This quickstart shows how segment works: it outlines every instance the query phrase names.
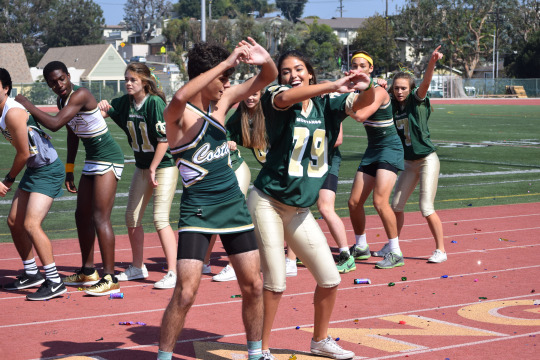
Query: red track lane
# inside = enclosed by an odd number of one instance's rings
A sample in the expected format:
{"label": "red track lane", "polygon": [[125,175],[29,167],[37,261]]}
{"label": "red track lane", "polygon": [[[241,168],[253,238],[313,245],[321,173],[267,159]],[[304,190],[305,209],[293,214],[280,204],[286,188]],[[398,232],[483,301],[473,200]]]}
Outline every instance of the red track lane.
{"label": "red track lane", "polygon": [[[405,267],[386,270],[373,269],[377,258],[357,262],[357,270],[343,275],[329,333],[340,338],[340,345],[356,352],[357,358],[382,359],[402,358],[429,359],[535,359],[540,337],[540,305],[534,305],[534,300],[540,301],[540,203],[438,211],[445,228],[445,244],[449,260],[441,264],[427,264],[426,260],[434,249],[434,243],[424,219],[417,213],[407,213],[400,245],[405,257]],[[112,300],[86,296],[73,287],[63,297],[44,302],[29,302],[23,297],[35,289],[16,292],[0,292],[0,303],[3,309],[0,324],[0,352],[2,359],[37,359],[70,355],[106,359],[156,359],[160,319],[173,291],[152,289],[152,284],[163,276],[163,254],[156,234],[147,234],[145,256],[150,275],[147,280],[121,283],[125,299]],[[198,359],[211,360],[240,359],[245,352],[245,336],[240,316],[241,300],[230,297],[240,292],[235,282],[213,283],[209,275],[203,275],[200,290],[175,350],[174,359]],[[319,359],[308,354],[313,320],[312,298],[315,282],[307,270],[300,266],[297,277],[289,278],[273,329],[271,343],[278,360],[287,360],[293,352],[302,360]],[[79,251],[76,239],[54,241],[55,260],[64,275],[80,265]],[[20,270],[20,261],[12,244],[0,244],[1,283],[5,283]],[[372,250],[379,250],[386,240],[379,218],[371,215],[368,219],[368,240]],[[125,266],[131,257],[127,236],[117,236],[117,270]],[[212,260],[213,273],[218,273],[226,263],[225,254],[219,242]],[[372,285],[353,285],[354,278],[371,278]],[[121,321],[143,322],[147,325],[122,326]],[[353,237],[348,217],[345,221],[350,241]],[[320,220],[321,227],[334,246],[325,224]]]}

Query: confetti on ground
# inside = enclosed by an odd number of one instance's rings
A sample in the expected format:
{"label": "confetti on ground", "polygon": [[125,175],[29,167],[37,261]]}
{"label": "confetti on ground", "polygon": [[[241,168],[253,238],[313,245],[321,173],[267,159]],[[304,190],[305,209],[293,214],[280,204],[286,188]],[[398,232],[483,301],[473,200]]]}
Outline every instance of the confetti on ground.
{"label": "confetti on ground", "polygon": [[452,239],[451,243],[457,243],[457,241],[453,240]]}
{"label": "confetti on ground", "polygon": [[478,279],[474,279],[474,282],[478,282]]}
{"label": "confetti on ground", "polygon": [[407,277],[403,277],[402,276],[401,281],[407,281]]}
{"label": "confetti on ground", "polygon": [[241,295],[231,295],[231,298],[240,298],[243,296]]}
{"label": "confetti on ground", "polygon": [[399,324],[406,324],[406,322],[402,320],[403,321],[399,321]]}
{"label": "confetti on ground", "polygon": [[94,340],[96,341],[100,341],[104,340],[104,339],[102,336],[101,338]]}
{"label": "confetti on ground", "polygon": [[289,358],[289,360],[297,360],[297,358],[295,354],[292,354]]}
{"label": "confetti on ground", "polygon": [[388,283],[389,288],[390,287],[395,285],[395,283],[393,282],[389,282],[391,283]]}
{"label": "confetti on ground", "polygon": [[484,300],[488,299],[486,298],[488,297],[479,297],[479,299]]}
{"label": "confetti on ground", "polygon": [[300,328],[300,326],[296,326],[296,330],[299,330]]}
{"label": "confetti on ground", "polygon": [[448,275],[442,275],[441,278],[448,278]]}
{"label": "confetti on ground", "polygon": [[339,341],[340,339],[338,336],[335,340],[335,341]]}

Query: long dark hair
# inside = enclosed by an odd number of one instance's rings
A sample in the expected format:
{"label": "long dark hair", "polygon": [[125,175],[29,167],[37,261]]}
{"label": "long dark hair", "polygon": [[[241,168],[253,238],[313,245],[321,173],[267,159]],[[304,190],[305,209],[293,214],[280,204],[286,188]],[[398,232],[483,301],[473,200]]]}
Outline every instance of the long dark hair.
{"label": "long dark hair", "polygon": [[394,98],[394,85],[396,80],[399,79],[404,79],[408,80],[409,84],[409,90],[412,91],[416,86],[414,76],[408,72],[404,72],[402,71],[395,74],[392,81],[392,84],[389,90],[389,92]]}
{"label": "long dark hair", "polygon": [[[259,98],[259,101],[254,108],[250,109],[245,105],[245,100],[240,102],[239,108],[242,134],[242,143],[244,147],[250,148],[254,148],[262,150],[266,150],[268,146],[268,142],[266,134],[266,128],[265,119],[261,103]],[[261,89],[257,92],[261,93]]]}
{"label": "long dark hair", "polygon": [[154,76],[149,68],[144,64],[139,62],[135,62],[129,64],[126,69],[126,72],[129,71],[137,74],[140,78],[143,84],[144,89],[145,93],[158,96],[166,103],[165,94],[158,87],[157,82]]}
{"label": "long dark hair", "polygon": [[306,67],[308,71],[312,76],[309,82],[310,85],[317,83],[316,75],[313,66],[309,60],[304,54],[299,51],[295,50],[291,50],[284,53],[279,57],[277,67],[279,72],[278,75],[278,83],[282,85],[281,78],[281,74],[282,64],[284,60],[291,57],[296,58],[303,62]]}

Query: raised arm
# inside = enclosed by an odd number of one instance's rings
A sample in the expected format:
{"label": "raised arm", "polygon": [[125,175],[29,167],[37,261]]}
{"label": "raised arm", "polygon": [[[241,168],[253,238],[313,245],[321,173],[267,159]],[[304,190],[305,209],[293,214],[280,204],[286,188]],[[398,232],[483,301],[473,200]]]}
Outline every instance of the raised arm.
{"label": "raised arm", "polygon": [[16,96],[15,100],[23,105],[32,115],[34,119],[51,131],[56,132],[71,120],[79,111],[85,107],[89,100],[89,97],[94,97],[86,88],[80,88],[72,94],[68,104],[55,115],[51,115],[39,109],[26,98],[20,94]]}
{"label": "raised arm", "polygon": [[176,92],[171,101],[164,110],[164,119],[168,127],[173,126],[179,128],[181,127],[181,119],[188,101],[193,97],[204,89],[211,81],[220,76],[227,70],[234,67],[240,63],[241,59],[249,57],[249,48],[246,46],[240,46],[235,49],[228,58],[213,68],[199,75],[195,78],[191,80]]}
{"label": "raised arm", "polygon": [[278,72],[277,68],[269,53],[251,37],[248,37],[248,41],[243,41],[239,43],[239,47],[246,46],[249,50],[249,57],[242,58],[241,61],[247,64],[261,66],[261,70],[256,76],[241,84],[227,89],[222,99],[222,103],[226,102],[229,107],[262,89],[276,79]]}
{"label": "raised arm", "polygon": [[422,81],[417,91],[417,95],[420,99],[424,99],[426,96],[433,76],[435,65],[438,60],[442,59],[443,54],[439,52],[441,45],[439,45],[434,51],[431,56]]}

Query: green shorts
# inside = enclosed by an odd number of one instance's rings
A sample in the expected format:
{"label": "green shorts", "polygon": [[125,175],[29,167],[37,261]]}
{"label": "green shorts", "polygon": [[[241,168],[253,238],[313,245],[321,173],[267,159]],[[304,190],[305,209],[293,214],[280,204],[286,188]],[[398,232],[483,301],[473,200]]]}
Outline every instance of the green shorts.
{"label": "green shorts", "polygon": [[27,168],[20,182],[19,187],[20,189],[30,193],[34,192],[43,194],[52,198],[60,197],[63,193],[62,185],[64,184],[65,174],[64,166],[61,160],[58,157],[53,163],[37,168]]}
{"label": "green shorts", "polygon": [[222,234],[243,232],[255,229],[246,204],[246,200],[243,194],[239,192],[239,195],[228,201],[217,204],[207,205],[193,205],[182,203],[180,210],[180,219],[178,225],[178,232],[192,232],[212,234]]}

